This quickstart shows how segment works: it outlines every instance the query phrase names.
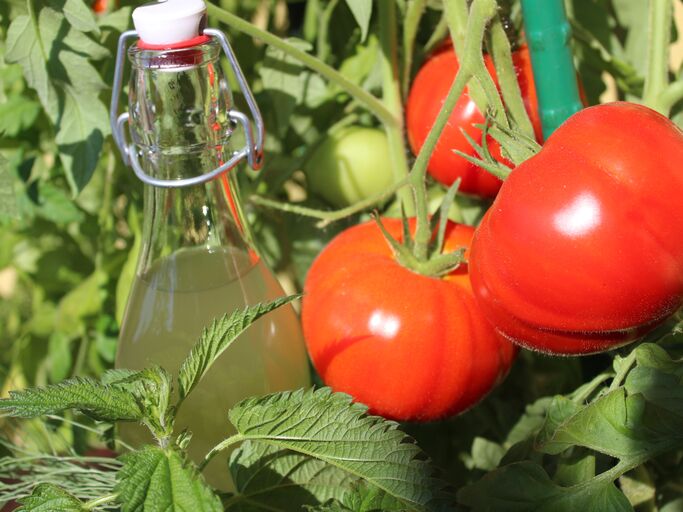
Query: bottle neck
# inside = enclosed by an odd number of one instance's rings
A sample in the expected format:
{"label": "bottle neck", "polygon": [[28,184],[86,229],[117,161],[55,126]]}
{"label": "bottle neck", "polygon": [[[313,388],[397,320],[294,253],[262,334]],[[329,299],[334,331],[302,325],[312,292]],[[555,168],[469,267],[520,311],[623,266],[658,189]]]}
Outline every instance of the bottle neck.
{"label": "bottle neck", "polygon": [[[233,128],[227,116],[231,99],[217,61],[218,54],[216,43],[210,41],[193,48],[160,52],[133,47],[129,55],[134,64],[129,95],[132,135],[139,152],[141,165],[146,173],[156,178],[171,180],[197,176],[213,170],[227,160],[232,150],[230,139]],[[158,261],[182,250],[198,249],[210,251],[226,250],[244,257],[237,258],[248,266],[258,259],[245,229],[236,184],[232,174],[225,174],[204,184],[178,188],[159,188],[145,185],[142,252],[138,264],[138,274],[144,274]]]}

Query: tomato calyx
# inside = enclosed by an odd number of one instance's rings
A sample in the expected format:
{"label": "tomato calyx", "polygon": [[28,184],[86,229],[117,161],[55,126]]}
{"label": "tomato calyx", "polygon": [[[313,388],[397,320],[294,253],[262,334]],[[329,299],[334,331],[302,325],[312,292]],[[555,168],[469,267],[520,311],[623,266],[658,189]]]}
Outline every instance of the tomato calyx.
{"label": "tomato calyx", "polygon": [[388,232],[378,214],[372,214],[373,218],[391,249],[397,262],[404,267],[414,272],[428,277],[441,278],[455,271],[461,264],[465,263],[465,247],[448,252],[444,252],[448,214],[453,203],[460,181],[456,180],[444,197],[438,212],[430,220],[431,237],[426,257],[419,256],[423,251],[416,250],[416,242],[411,233],[411,223],[402,209],[402,241],[400,242]]}

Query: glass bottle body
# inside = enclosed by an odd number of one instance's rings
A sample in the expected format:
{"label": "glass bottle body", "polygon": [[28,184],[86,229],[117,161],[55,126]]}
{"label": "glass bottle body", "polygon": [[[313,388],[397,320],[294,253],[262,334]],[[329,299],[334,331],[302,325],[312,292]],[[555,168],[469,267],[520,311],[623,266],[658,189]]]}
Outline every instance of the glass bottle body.
{"label": "glass bottle body", "polygon": [[[121,329],[116,361],[117,367],[137,369],[157,363],[174,375],[205,327],[215,318],[245,306],[283,296],[283,289],[252,247],[240,210],[234,181],[224,175],[208,183],[180,188],[158,188],[146,186],[143,228],[143,244]],[[216,167],[227,158],[232,127],[225,116],[230,100],[222,84],[215,43],[210,42],[191,49],[163,53],[131,49],[130,56],[134,65],[129,96],[133,137],[139,149],[143,168],[149,175],[166,179],[175,179],[198,175]],[[258,320],[223,354],[183,404],[176,421],[176,433],[188,428],[193,435],[189,448],[190,456],[197,461],[214,445],[232,433],[227,417],[228,408],[246,397],[309,386],[309,368],[299,323],[292,306],[285,306]],[[222,489],[230,489],[225,457],[219,457],[206,468],[205,475],[210,483]],[[135,446],[152,441],[141,426],[121,425],[120,434],[125,442]]]}

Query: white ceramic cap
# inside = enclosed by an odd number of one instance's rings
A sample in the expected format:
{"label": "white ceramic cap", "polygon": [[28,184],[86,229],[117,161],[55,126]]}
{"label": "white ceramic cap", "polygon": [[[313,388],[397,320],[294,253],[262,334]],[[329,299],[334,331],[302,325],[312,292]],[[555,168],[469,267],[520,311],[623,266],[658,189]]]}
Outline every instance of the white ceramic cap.
{"label": "white ceramic cap", "polygon": [[136,8],[132,15],[135,27],[141,40],[145,43],[153,45],[171,45],[192,39],[198,36],[203,28],[203,21],[206,15],[206,6],[203,0],[160,0],[162,1],[149,3]]}

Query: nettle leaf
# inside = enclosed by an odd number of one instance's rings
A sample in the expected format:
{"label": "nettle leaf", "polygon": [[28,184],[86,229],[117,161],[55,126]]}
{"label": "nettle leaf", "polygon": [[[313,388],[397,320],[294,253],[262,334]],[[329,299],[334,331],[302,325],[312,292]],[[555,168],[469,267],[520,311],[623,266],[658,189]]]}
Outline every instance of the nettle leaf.
{"label": "nettle leaf", "polygon": [[217,359],[243,331],[262,316],[300,297],[300,295],[293,295],[276,299],[270,302],[246,307],[242,310],[235,311],[220,318],[214,319],[210,326],[204,329],[199,340],[181,366],[178,375],[181,399],[189,394]]}
{"label": "nettle leaf", "polygon": [[0,411],[16,417],[32,418],[48,414],[55,414],[67,409],[76,409],[95,419],[107,421],[126,420],[130,421],[143,419],[145,413],[139,406],[133,394],[116,386],[102,384],[89,377],[76,377],[57,384],[44,387],[31,388],[18,391],[10,391],[9,399],[0,399]]}
{"label": "nettle leaf", "polygon": [[99,93],[107,87],[89,60],[99,60],[111,56],[107,49],[78,29],[98,29],[88,22],[83,10],[82,0],[54,0],[55,4],[63,5],[63,9],[57,10],[50,6],[39,7],[36,14],[20,15],[13,21],[8,30],[6,60],[21,64],[28,84],[35,89],[44,108],[57,129],[56,139],[60,153],[60,157],[73,193],[80,191],[89,180],[97,164],[104,139],[109,132],[107,109],[98,97]]}
{"label": "nettle leaf", "polygon": [[220,500],[205,482],[193,464],[185,459],[183,455],[174,450],[148,446],[141,450],[129,453],[119,458],[124,465],[117,475],[118,482],[115,489],[122,512],[223,512],[223,507]]}
{"label": "nettle leaf", "polygon": [[332,499],[340,499],[351,491],[358,479],[342,470],[323,461],[295,452],[264,443],[247,441],[231,454],[229,465],[236,492],[225,504],[227,510],[238,512],[254,510],[299,510],[306,506],[313,506],[324,503]]}
{"label": "nettle leaf", "polygon": [[574,512],[578,510],[585,512],[632,512],[633,509],[626,497],[609,481],[596,482],[592,485],[578,485],[570,487],[562,487],[555,484],[540,466],[531,462],[520,462],[503,467],[490,473],[477,482],[462,489],[458,494],[458,501],[475,511],[492,511],[499,512],[514,511],[525,512],[531,510],[538,512]]}
{"label": "nettle leaf", "polygon": [[367,36],[371,17],[373,4],[372,0],[346,0],[346,2],[353,15],[361,30],[361,40],[364,41]]}
{"label": "nettle leaf", "polygon": [[89,511],[80,500],[65,490],[53,484],[44,483],[36,486],[31,495],[19,500],[21,505],[17,512],[84,512]]}
{"label": "nettle leaf", "polygon": [[397,424],[366,414],[367,408],[360,404],[354,404],[349,396],[332,392],[326,388],[318,390],[287,392],[244,400],[230,410],[229,417],[239,435],[248,440],[261,441],[281,449],[291,450],[317,459],[360,478],[410,509],[433,510],[437,499],[441,499],[442,485],[432,477],[429,465],[423,458],[422,452],[404,433],[397,429]]}

